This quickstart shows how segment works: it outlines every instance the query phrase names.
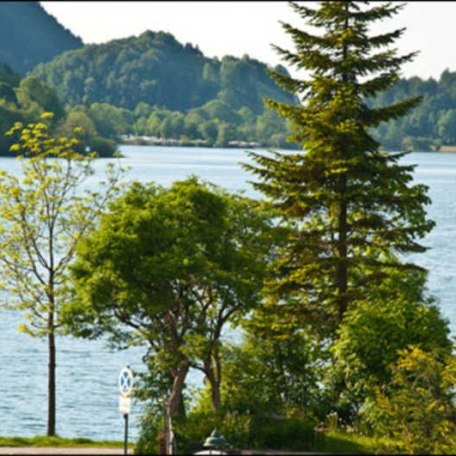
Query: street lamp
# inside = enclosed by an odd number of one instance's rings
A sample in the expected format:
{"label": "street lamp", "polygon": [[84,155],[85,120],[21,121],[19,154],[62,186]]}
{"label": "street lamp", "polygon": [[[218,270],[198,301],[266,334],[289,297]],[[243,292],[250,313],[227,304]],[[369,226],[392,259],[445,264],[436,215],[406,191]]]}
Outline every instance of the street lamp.
{"label": "street lamp", "polygon": [[205,449],[193,454],[198,455],[225,455],[228,454],[220,450],[228,446],[228,443],[222,435],[217,429],[214,429],[209,437],[205,441],[203,445]]}

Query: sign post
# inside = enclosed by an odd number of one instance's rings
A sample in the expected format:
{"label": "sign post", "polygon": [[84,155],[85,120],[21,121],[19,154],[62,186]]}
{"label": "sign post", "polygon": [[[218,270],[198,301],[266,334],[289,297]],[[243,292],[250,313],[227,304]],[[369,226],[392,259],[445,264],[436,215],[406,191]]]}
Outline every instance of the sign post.
{"label": "sign post", "polygon": [[128,417],[130,413],[131,409],[131,398],[133,389],[134,379],[133,373],[128,365],[120,371],[118,383],[120,392],[119,403],[119,409],[121,413],[123,413],[125,423],[124,438],[124,454],[127,455],[128,453]]}

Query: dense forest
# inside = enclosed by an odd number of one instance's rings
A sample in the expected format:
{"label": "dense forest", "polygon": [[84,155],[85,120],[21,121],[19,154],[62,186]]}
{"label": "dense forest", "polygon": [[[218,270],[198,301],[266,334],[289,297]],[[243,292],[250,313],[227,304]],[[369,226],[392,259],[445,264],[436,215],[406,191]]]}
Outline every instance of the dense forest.
{"label": "dense forest", "polygon": [[24,74],[34,68],[38,63],[50,61],[56,56],[68,50],[78,48],[83,46],[82,40],[74,35],[60,24],[54,17],[48,14],[38,2],[0,2],[0,61],[8,64],[16,71]]}
{"label": "dense forest", "polygon": [[139,36],[115,40],[102,44],[88,45],[83,48],[61,55],[48,64],[38,66],[34,72],[55,88],[60,97],[71,105],[103,102],[128,109],[133,111],[140,103],[167,108],[174,111],[184,111],[201,106],[215,98],[220,98],[236,110],[247,105],[256,115],[263,111],[262,97],[275,96],[284,101],[290,101],[290,95],[280,89],[266,72],[267,65],[247,57],[241,60],[231,57],[224,57],[221,61],[205,57],[199,49],[189,44],[182,45],[170,33],[147,31]]}
{"label": "dense forest", "polygon": [[94,122],[84,114],[66,111],[63,104],[53,89],[35,76],[27,76],[23,77],[13,71],[8,65],[0,63],[0,155],[15,155],[9,150],[12,139],[4,134],[17,122],[28,123],[38,121],[44,112],[50,112],[54,113],[53,124],[53,132],[60,135],[75,137],[75,127],[82,127],[83,131],[76,135],[82,149],[88,148],[95,151],[102,156],[109,156],[113,154],[116,148],[114,141],[101,136]]}
{"label": "dense forest", "polygon": [[[148,31],[137,37],[116,40],[98,45],[90,45],[64,54],[45,64],[38,65],[34,73],[57,91],[58,95],[77,112],[82,112],[93,119],[99,129],[106,135],[114,137],[122,134],[145,135],[160,138],[200,141],[209,145],[225,146],[236,141],[256,142],[260,145],[286,147],[287,125],[273,112],[263,108],[263,98],[272,98],[285,102],[293,102],[292,98],[273,81],[265,64],[246,56],[240,59],[229,56],[218,59],[205,57],[198,48],[190,44],[181,44],[169,33]],[[401,79],[390,89],[370,102],[376,104],[388,103],[410,96],[423,96],[422,103],[405,118],[382,125],[374,134],[386,149],[439,150],[442,145],[454,145],[456,141],[456,73],[445,71],[439,80],[423,80],[417,77]],[[285,67],[278,66],[273,69],[287,75]]]}
{"label": "dense forest", "polygon": [[377,138],[386,148],[396,150],[419,150],[423,151],[438,150],[443,146],[449,145],[456,146],[456,72],[445,70],[438,80],[432,79],[424,80],[418,77],[414,77],[407,79],[402,79],[390,89],[376,97],[374,104],[379,105],[394,102],[407,97],[422,96],[422,101],[410,114],[399,120],[392,121],[379,127],[375,134]]}
{"label": "dense forest", "polygon": [[[89,45],[58,57],[51,62],[37,67],[34,73],[57,91],[58,95],[77,110],[93,116],[107,134],[132,134],[205,141],[209,144],[228,145],[230,141],[239,140],[259,142],[265,145],[281,145],[288,134],[285,125],[273,112],[263,110],[263,97],[271,97],[286,102],[293,102],[293,97],[281,89],[270,77],[265,64],[245,56],[241,59],[225,56],[221,60],[206,58],[199,49],[189,44],[182,45],[171,34],[160,32],[156,33],[148,31],[138,37],[116,40],[100,45]],[[278,66],[275,70],[286,74],[285,68]]]}

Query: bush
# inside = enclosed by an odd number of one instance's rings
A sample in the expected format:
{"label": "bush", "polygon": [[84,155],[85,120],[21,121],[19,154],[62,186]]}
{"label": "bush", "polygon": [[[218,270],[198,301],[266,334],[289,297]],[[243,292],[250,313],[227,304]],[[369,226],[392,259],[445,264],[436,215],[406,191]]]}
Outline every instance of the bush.
{"label": "bush", "polygon": [[338,336],[331,349],[335,361],[328,367],[326,382],[326,390],[332,398],[332,404],[346,422],[350,423],[356,419],[359,408],[364,404],[366,400],[373,397],[375,388],[390,383],[392,376],[391,366],[398,358],[398,351],[410,345],[415,345],[426,351],[440,350],[445,353],[451,353],[452,345],[448,336],[448,324],[442,317],[439,310],[430,300],[422,297],[423,277],[419,275],[411,275],[406,282],[397,277],[385,282],[385,286],[399,291],[396,299],[386,299],[379,290],[378,297],[369,302],[360,303],[348,311],[339,329]]}
{"label": "bush", "polygon": [[149,411],[141,418],[140,425],[140,435],[135,447],[135,454],[145,455],[150,454],[161,454],[159,440],[161,435],[161,431],[163,427],[163,417]]}
{"label": "bush", "polygon": [[362,414],[364,423],[373,430],[375,434],[386,435],[400,442],[401,450],[409,454],[456,454],[456,408],[455,404],[456,366],[456,357],[452,355],[443,358],[439,352],[426,352],[413,345],[406,349],[399,351],[399,357],[396,363],[392,366],[393,378],[391,384],[383,388],[377,388],[375,400],[368,403]]}
{"label": "bush", "polygon": [[[216,427],[228,442],[230,449],[250,449],[311,450],[315,444],[315,435],[314,428],[317,422],[313,419],[276,417],[246,413],[229,412],[217,414],[199,412],[190,414],[186,419],[174,420],[173,429],[176,439],[178,454],[191,454],[203,449],[203,443]],[[145,415],[141,423],[141,434],[136,446],[136,453],[141,454],[155,454],[160,453],[159,440],[163,426],[163,420],[155,414],[150,413]]]}
{"label": "bush", "polygon": [[[230,447],[245,448],[250,446],[251,418],[247,413],[243,415],[235,413],[231,413],[215,415],[211,413],[204,413],[200,412],[190,414],[186,419],[175,419],[172,424],[173,430],[176,440],[178,454],[191,454],[203,449],[203,443],[210,434],[216,428],[220,431],[230,445]],[[160,453],[160,447],[159,440],[162,436],[163,424],[163,418],[151,413],[147,413],[143,418],[141,422],[141,434],[136,446],[137,454],[155,454]]]}
{"label": "bush", "polygon": [[100,136],[96,136],[91,139],[91,145],[91,150],[95,150],[100,157],[112,157],[116,150],[116,145],[115,141]]}
{"label": "bush", "polygon": [[252,448],[259,449],[290,450],[310,451],[314,449],[315,445],[315,433],[314,429],[317,422],[312,419],[302,418],[278,418],[260,416],[253,420],[251,433]]}
{"label": "bush", "polygon": [[318,407],[318,383],[320,371],[319,362],[320,351],[318,346],[312,338],[303,331],[288,334],[284,337],[277,337],[271,334],[246,333],[244,342],[240,345],[227,346],[223,353],[224,364],[223,369],[222,397],[225,406],[228,410],[242,412],[250,412],[257,415],[261,415],[265,412],[288,416],[307,416]]}

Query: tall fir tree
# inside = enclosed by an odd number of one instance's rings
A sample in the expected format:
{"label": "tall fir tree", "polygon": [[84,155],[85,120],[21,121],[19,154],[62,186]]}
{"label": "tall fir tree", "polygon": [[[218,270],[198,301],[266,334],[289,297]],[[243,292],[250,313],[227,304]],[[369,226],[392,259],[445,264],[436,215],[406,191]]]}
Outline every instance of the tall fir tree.
{"label": "tall fir tree", "polygon": [[285,319],[305,316],[318,319],[323,327],[336,328],[349,308],[360,300],[369,299],[370,291],[397,269],[403,270],[405,281],[409,272],[421,268],[405,260],[404,254],[426,250],[418,241],[431,230],[434,223],[427,219],[425,208],[430,202],[426,186],[412,183],[414,166],[402,164],[401,159],[405,154],[380,152],[380,144],[371,136],[371,130],[383,122],[399,118],[420,102],[419,98],[409,99],[383,107],[369,108],[366,100],[398,82],[400,66],[414,58],[415,53],[400,55],[390,47],[403,33],[404,29],[376,35],[369,34],[370,24],[392,17],[402,8],[402,4],[383,3],[372,6],[366,1],[323,1],[314,9],[297,2],[290,2],[291,7],[314,29],[313,33],[282,23],[283,28],[291,36],[295,48],[293,52],[274,46],[285,61],[299,70],[306,70],[310,76],[304,80],[281,74],[272,73],[277,82],[298,97],[300,102],[294,105],[267,100],[266,104],[291,123],[293,133],[290,139],[302,145],[303,152],[291,153],[271,152],[267,155],[251,152],[255,164],[245,166],[258,177],[255,187],[265,194],[279,212],[290,229],[289,243],[277,263],[277,280],[270,286],[276,303],[285,304],[279,297],[288,296],[291,313],[282,305],[280,313]]}

